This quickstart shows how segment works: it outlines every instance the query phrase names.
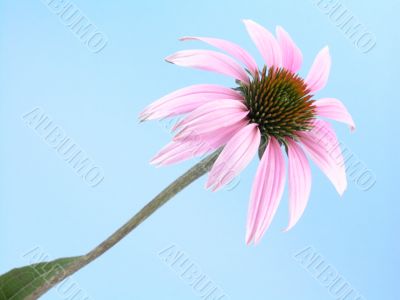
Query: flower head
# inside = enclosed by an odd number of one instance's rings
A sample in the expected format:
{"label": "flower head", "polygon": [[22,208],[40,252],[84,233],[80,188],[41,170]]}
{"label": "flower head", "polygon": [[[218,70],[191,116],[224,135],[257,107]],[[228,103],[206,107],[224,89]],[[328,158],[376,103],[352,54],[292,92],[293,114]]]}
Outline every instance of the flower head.
{"label": "flower head", "polygon": [[286,174],[284,149],[288,158],[289,211],[290,215],[287,231],[295,225],[304,211],[309,197],[311,186],[311,171],[306,153],[331,181],[341,196],[347,187],[344,162],[336,135],[330,125],[320,117],[327,118],[348,124],[351,129],[355,128],[352,118],[343,104],[338,99],[332,98],[315,99],[314,94],[326,85],[330,71],[331,61],[328,47],[323,48],[317,55],[306,78],[302,78],[298,73],[302,63],[302,53],[285,30],[278,26],[276,30],[277,39],[265,28],[251,20],[244,20],[248,32],[265,62],[260,69],[251,55],[237,44],[221,39],[202,37],[185,37],[180,40],[194,40],[201,41],[217,48],[223,52],[207,50],[190,50],[180,51],[166,58],[169,63],[220,73],[234,78],[237,86],[232,88],[208,84],[195,85],[184,88],[167,95],[148,106],[140,115],[140,120],[150,120],[185,115],[173,128],[176,133],[172,142],[167,145],[153,158],[152,163],[158,165],[168,165],[199,156],[223,147],[209,174],[206,187],[216,191],[228,183],[246,167],[258,152],[260,161],[253,184],[250,199],[247,224],[246,243],[258,242],[270,225],[283,194]]}

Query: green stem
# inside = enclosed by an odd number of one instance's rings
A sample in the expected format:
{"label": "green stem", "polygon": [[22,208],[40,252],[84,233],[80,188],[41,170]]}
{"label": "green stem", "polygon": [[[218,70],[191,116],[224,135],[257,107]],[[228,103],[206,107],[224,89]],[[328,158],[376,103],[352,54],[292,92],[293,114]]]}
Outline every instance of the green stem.
{"label": "green stem", "polygon": [[92,250],[75,261],[63,269],[63,271],[56,274],[51,278],[47,280],[45,284],[37,288],[30,296],[27,300],[36,299],[60,282],[72,274],[84,267],[103,254],[120,241],[164,204],[183,189],[210,170],[220,151],[218,150],[205,158],[194,166],[173,182],[147,204],[135,215],[127,222],[105,240]]}

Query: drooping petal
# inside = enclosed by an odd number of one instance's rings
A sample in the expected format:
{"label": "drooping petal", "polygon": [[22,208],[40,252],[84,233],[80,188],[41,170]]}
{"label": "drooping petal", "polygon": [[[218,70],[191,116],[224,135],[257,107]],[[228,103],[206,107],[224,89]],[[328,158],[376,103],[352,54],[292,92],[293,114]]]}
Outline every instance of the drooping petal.
{"label": "drooping petal", "polygon": [[231,181],[235,177],[248,165],[256,153],[260,143],[261,135],[256,123],[251,123],[244,127],[233,136],[228,142],[214,164],[211,170],[206,185],[206,189],[211,187],[214,192]]}
{"label": "drooping petal", "polygon": [[318,53],[305,80],[310,90],[310,93],[313,93],[324,88],[328,80],[331,64],[331,58],[329,52],[329,48],[326,46]]}
{"label": "drooping petal", "polygon": [[282,56],[281,50],[279,45],[275,38],[267,29],[255,22],[251,20],[245,20],[243,21],[250,36],[263,58],[269,68],[274,67],[278,68],[281,66]]}
{"label": "drooping petal", "polygon": [[294,42],[288,33],[281,27],[277,26],[276,30],[277,38],[279,44],[282,52],[282,67],[294,73],[298,72],[301,67],[302,63],[302,55],[301,51]]}
{"label": "drooping petal", "polygon": [[258,68],[256,63],[253,57],[244,49],[238,45],[232,42],[226,40],[214,38],[204,37],[197,37],[190,36],[181,38],[182,41],[192,40],[196,40],[204,42],[213,46],[226,52],[239,61],[244,64],[249,71],[254,75],[257,73]]}
{"label": "drooping petal", "polygon": [[224,54],[215,51],[205,50],[183,50],[176,53],[166,58],[166,61],[181,66],[186,67],[190,67],[208,71],[212,71],[226,75],[242,81],[249,84],[249,77],[245,71],[238,63],[228,56]]}
{"label": "drooping petal", "polygon": [[242,123],[239,123],[227,128],[219,129],[204,135],[193,137],[188,137],[187,139],[178,141],[172,141],[159,151],[151,161],[152,164],[159,166],[171,165],[177,163],[199,156],[203,155],[211,151],[215,150],[224,145],[243,127],[247,124],[244,120]]}
{"label": "drooping petal", "polygon": [[196,144],[191,142],[182,141],[172,141],[159,151],[152,159],[149,163],[159,166],[164,166],[174,164],[189,159],[208,152],[212,150],[211,147],[206,147],[209,145],[199,144],[201,143]]}
{"label": "drooping petal", "polygon": [[186,87],[173,92],[163,97],[146,107],[139,117],[141,121],[158,119],[162,118],[175,116],[187,113],[210,101],[218,99],[233,99],[240,100],[244,97],[233,89],[217,85],[209,84],[200,84]]}
{"label": "drooping petal", "polygon": [[215,130],[229,127],[240,122],[248,116],[248,109],[242,101],[228,99],[223,100],[218,100],[209,102],[201,106],[189,114],[172,129],[181,131],[175,136],[174,140],[180,140],[185,139],[189,136],[198,136]]}
{"label": "drooping petal", "polygon": [[279,205],[283,193],[285,180],[285,164],[283,155],[278,142],[274,137],[271,137],[259,164],[253,184],[250,200],[248,212],[246,236],[246,243],[249,244],[254,240],[255,243],[258,243],[270,224]]}
{"label": "drooping petal", "polygon": [[347,187],[347,182],[344,161],[337,137],[330,124],[322,120],[315,120],[313,129],[308,132],[299,132],[298,134],[304,147],[310,155],[311,158],[327,176],[333,184],[340,195],[343,194]]}
{"label": "drooping petal", "polygon": [[289,198],[289,223],[286,231],[291,229],[298,221],[302,215],[307,205],[311,188],[311,172],[308,160],[304,152],[298,144],[291,139],[287,139],[288,147],[288,164]]}
{"label": "drooping petal", "polygon": [[[203,120],[200,118],[206,118],[213,112],[225,114],[249,111],[245,105],[242,101],[238,101],[233,99],[220,99],[216,101],[211,101],[199,107],[193,111],[180,121],[174,126],[173,130],[182,129],[193,124],[194,122]],[[224,109],[226,111],[220,111]]]}
{"label": "drooping petal", "polygon": [[332,119],[349,125],[351,130],[355,130],[355,124],[350,114],[344,105],[340,100],[333,98],[323,98],[314,102],[316,109],[316,115]]}

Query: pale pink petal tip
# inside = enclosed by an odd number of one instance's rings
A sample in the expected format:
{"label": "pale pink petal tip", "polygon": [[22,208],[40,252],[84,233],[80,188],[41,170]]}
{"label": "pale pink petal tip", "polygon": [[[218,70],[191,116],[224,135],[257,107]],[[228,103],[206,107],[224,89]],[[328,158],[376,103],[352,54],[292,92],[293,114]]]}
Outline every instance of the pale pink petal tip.
{"label": "pale pink petal tip", "polygon": [[251,245],[252,241],[250,233],[247,231],[246,230],[245,243],[248,247],[249,246]]}
{"label": "pale pink petal tip", "polygon": [[229,76],[246,83],[250,83],[249,77],[245,70],[234,60],[230,57],[224,54],[215,51],[205,50],[184,50],[175,53],[165,58],[166,61],[180,66],[194,68],[219,73],[224,75]]}
{"label": "pale pink petal tip", "polygon": [[181,41],[194,40],[198,40],[213,46],[227,53],[236,59],[243,64],[249,70],[252,75],[256,75],[258,68],[256,62],[252,56],[245,50],[240,46],[232,42],[226,40],[214,38],[206,37],[187,36],[180,38]]}
{"label": "pale pink petal tip", "polygon": [[268,67],[274,67],[278,68],[281,66],[282,58],[282,53],[279,45],[277,41],[273,35],[265,28],[259,24],[251,20],[245,19],[243,21],[248,32],[252,40],[258,49],[265,62]]}
{"label": "pale pink petal tip", "polygon": [[356,127],[351,115],[348,111],[345,106],[340,100],[333,98],[324,98],[317,100],[314,104],[316,108],[316,115],[324,117],[329,118],[333,120],[347,124],[352,132],[354,131]]}
{"label": "pale pink petal tip", "polygon": [[147,120],[148,116],[148,114],[144,111],[140,113],[138,117],[139,121],[139,122],[143,122]]}
{"label": "pale pink petal tip", "polygon": [[301,51],[297,46],[290,36],[281,26],[276,26],[276,33],[277,37],[282,53],[282,67],[294,73],[298,72],[301,67],[303,58]]}
{"label": "pale pink petal tip", "polygon": [[230,88],[212,84],[199,84],[182,88],[164,96],[149,105],[140,113],[139,117],[141,121],[159,119],[181,115],[192,111],[206,103],[220,99],[227,99],[242,100],[243,97],[237,92]]}
{"label": "pale pink petal tip", "polygon": [[309,154],[311,158],[316,164],[325,174],[333,184],[340,196],[342,196],[347,187],[346,169],[345,167],[344,160],[340,146],[335,133],[330,124],[322,120],[314,120],[314,126],[311,131],[304,133],[299,133],[300,139],[305,149]]}
{"label": "pale pink petal tip", "polygon": [[310,93],[313,93],[324,88],[327,83],[329,76],[331,65],[331,59],[328,46],[326,46],[318,53],[315,59],[305,80],[310,90]]}

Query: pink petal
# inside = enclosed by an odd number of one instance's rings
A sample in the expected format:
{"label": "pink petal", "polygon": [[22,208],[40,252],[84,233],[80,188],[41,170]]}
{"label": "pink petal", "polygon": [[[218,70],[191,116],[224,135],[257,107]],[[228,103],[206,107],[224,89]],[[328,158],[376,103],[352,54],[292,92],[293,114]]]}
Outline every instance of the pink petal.
{"label": "pink petal", "polygon": [[220,136],[228,136],[224,144],[238,131],[242,128],[249,124],[248,118],[245,118],[236,122],[231,125],[226,126],[222,127],[216,127],[211,130],[207,130],[201,133],[193,132],[193,134],[188,134],[183,138],[174,138],[174,140],[179,141],[194,141],[198,142],[207,141],[207,143],[212,143],[216,139],[218,140]]}
{"label": "pink petal", "polygon": [[226,75],[242,81],[249,84],[249,77],[245,71],[238,63],[228,56],[224,54],[218,52],[207,50],[183,50],[185,51],[180,51],[166,58],[166,61],[180,66],[187,67],[191,67],[208,71],[212,71]]}
{"label": "pink petal", "polygon": [[355,130],[355,124],[350,114],[344,105],[340,100],[333,98],[323,98],[314,102],[316,109],[316,115],[332,119],[349,125],[351,130]]}
{"label": "pink petal", "polygon": [[247,222],[246,243],[249,245],[254,238],[255,243],[258,243],[270,224],[275,214],[282,196],[284,188],[285,176],[285,164],[283,155],[278,142],[275,138],[271,137],[259,164],[253,184],[250,200],[248,214]]}
{"label": "pink petal", "polygon": [[[181,129],[188,126],[192,124],[196,121],[201,120],[201,117],[208,117],[209,114],[214,112],[219,113],[227,114],[232,113],[243,112],[247,112],[248,110],[246,106],[242,101],[238,101],[233,99],[218,99],[220,100],[215,100],[205,104],[199,107],[188,115],[174,126],[173,130]],[[226,110],[222,113],[221,110]]]}
{"label": "pink petal", "polygon": [[347,187],[347,182],[344,162],[340,147],[335,133],[331,127],[330,124],[322,120],[314,120],[314,128],[308,132],[299,132],[300,140],[312,159],[327,176],[333,184],[340,195],[343,194]]}
{"label": "pink petal", "polygon": [[243,21],[250,36],[256,46],[261,54],[268,67],[274,67],[279,68],[281,64],[282,59],[282,55],[280,47],[274,36],[266,29],[262,26],[255,22],[251,20],[245,20]]}
{"label": "pink petal", "polygon": [[280,46],[282,53],[282,67],[294,73],[298,72],[301,67],[302,61],[302,54],[300,50],[296,45],[288,33],[281,27],[277,25],[276,31],[278,42]]}
{"label": "pink petal", "polygon": [[163,97],[146,107],[140,115],[140,120],[143,121],[175,116],[189,112],[210,101],[218,99],[235,99],[239,100],[243,99],[242,95],[230,88],[217,85],[207,84],[200,84],[198,85],[194,85],[177,90]]}
{"label": "pink petal", "polygon": [[239,61],[244,64],[251,74],[255,75],[257,73],[258,69],[257,65],[254,59],[248,52],[238,45],[232,42],[221,39],[205,37],[194,37],[190,36],[181,38],[182,41],[192,40],[196,40],[204,42],[213,46],[226,52],[235,58]]}
{"label": "pink petal", "polygon": [[329,52],[329,48],[326,46],[318,53],[308,74],[305,80],[310,90],[310,93],[313,93],[323,88],[327,83],[330,71],[331,63],[331,58]]}
{"label": "pink petal", "polygon": [[291,229],[298,221],[302,215],[307,205],[311,188],[311,172],[308,160],[305,154],[299,145],[291,139],[287,139],[288,147],[288,163],[289,185],[289,209],[290,215],[289,224],[286,231]]}
{"label": "pink petal", "polygon": [[198,144],[193,143],[184,141],[183,142],[179,141],[172,141],[159,151],[149,163],[160,166],[164,166],[174,164],[194,157],[199,156],[212,150],[211,147],[207,147],[207,145],[202,144],[198,143]]}
{"label": "pink petal", "polygon": [[206,185],[206,189],[211,187],[214,192],[219,189],[224,185],[228,183],[244,169],[250,162],[256,153],[260,143],[261,135],[256,123],[252,123],[244,127],[233,136],[226,145],[211,169]]}
{"label": "pink petal", "polygon": [[181,130],[174,139],[179,140],[185,139],[189,136],[196,136],[219,129],[227,128],[238,123],[247,118],[248,113],[248,109],[242,101],[229,99],[225,100],[218,100],[209,102],[201,106],[189,114],[180,122],[175,126],[174,130],[178,129]]}
{"label": "pink petal", "polygon": [[230,127],[216,130],[210,133],[192,138],[191,136],[185,140],[179,141],[173,141],[160,150],[151,161],[151,163],[160,166],[165,166],[181,162],[195,157],[200,156],[217,149],[227,143],[231,137],[242,128],[247,123],[243,122]]}

